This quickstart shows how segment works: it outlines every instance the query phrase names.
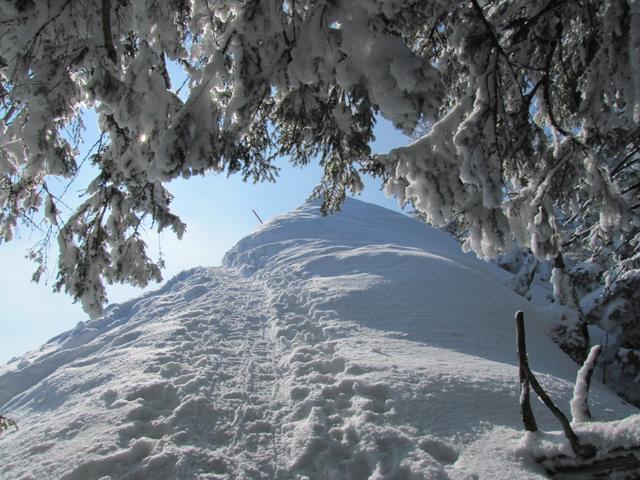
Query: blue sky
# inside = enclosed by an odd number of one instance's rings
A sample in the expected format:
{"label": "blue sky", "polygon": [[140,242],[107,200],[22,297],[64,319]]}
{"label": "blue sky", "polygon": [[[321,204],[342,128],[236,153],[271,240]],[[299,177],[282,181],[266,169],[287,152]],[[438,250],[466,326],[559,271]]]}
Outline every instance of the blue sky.
{"label": "blue sky", "polygon": [[[169,187],[175,196],[173,207],[187,225],[187,232],[181,242],[168,232],[159,237],[157,233],[147,232],[147,242],[151,252],[156,255],[160,248],[167,267],[163,275],[166,280],[183,270],[196,266],[211,266],[220,265],[224,253],[239,240],[257,227],[258,222],[251,209],[256,210],[265,221],[279,214],[290,211],[304,202],[321,177],[321,170],[316,164],[301,169],[290,165],[282,158],[279,164],[282,169],[278,183],[251,184],[242,182],[241,177],[209,176],[173,181]],[[51,282],[35,284],[30,280],[35,265],[24,258],[27,251],[40,237],[38,232],[30,232],[23,228],[18,239],[0,246],[0,265],[3,273],[0,277],[0,324],[2,328],[0,339],[0,364],[29,350],[36,349],[50,338],[75,326],[78,322],[87,320],[86,314],[64,294],[51,293]],[[386,122],[380,121],[376,129],[376,141],[373,145],[374,151],[382,152],[407,143],[407,139]],[[359,199],[398,210],[397,202],[385,196],[380,190],[381,185],[377,180],[365,179],[365,189]],[[110,302],[120,302],[139,295],[143,290],[118,285],[108,288]],[[94,142],[95,132],[88,124],[86,143],[90,145]],[[78,196],[71,188],[69,202]],[[146,290],[158,289],[158,284],[151,284]],[[57,253],[52,249],[50,259],[55,260]],[[56,267],[52,260],[50,267]]]}

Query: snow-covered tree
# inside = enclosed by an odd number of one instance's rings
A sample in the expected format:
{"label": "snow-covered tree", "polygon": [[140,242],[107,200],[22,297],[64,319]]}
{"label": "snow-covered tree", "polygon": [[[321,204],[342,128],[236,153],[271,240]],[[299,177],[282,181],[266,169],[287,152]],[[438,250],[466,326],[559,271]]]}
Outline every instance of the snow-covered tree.
{"label": "snow-covered tree", "polygon": [[[60,250],[56,288],[66,290],[92,314],[99,313],[106,300],[103,282],[125,282],[141,285],[160,277],[161,266],[148,257],[139,230],[145,220],[181,235],[186,227],[170,208],[171,197],[165,185],[172,179],[215,172],[236,173],[255,181],[275,179],[274,158],[287,154],[296,165],[319,161],[325,173],[314,194],[323,197],[326,210],[337,209],[346,192],[361,190],[360,171],[382,176],[387,192],[412,205],[431,223],[441,226],[454,219],[467,228],[466,247],[489,259],[510,248],[514,240],[543,261],[568,253],[583,261],[598,255],[604,276],[635,282],[638,265],[640,186],[640,3],[634,0],[511,0],[507,1],[399,0],[12,0],[0,4],[0,240],[9,241],[18,223],[42,214],[57,237]],[[70,217],[60,215],[60,198],[49,186],[50,177],[75,178],[79,164],[72,134],[80,132],[83,109],[96,109],[102,135],[92,160],[99,174],[86,188],[85,200]],[[419,126],[424,134],[412,144],[374,157],[369,147],[378,114],[409,135]],[[166,62],[179,63],[188,75],[188,95],[182,100],[171,88]]]}

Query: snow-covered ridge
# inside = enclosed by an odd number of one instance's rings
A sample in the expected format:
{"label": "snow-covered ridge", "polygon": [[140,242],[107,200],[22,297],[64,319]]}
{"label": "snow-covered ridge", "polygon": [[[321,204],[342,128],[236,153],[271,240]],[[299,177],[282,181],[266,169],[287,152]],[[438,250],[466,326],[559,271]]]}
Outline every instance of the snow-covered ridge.
{"label": "snow-covered ridge", "polygon": [[236,267],[244,271],[252,272],[265,265],[280,261],[291,262],[290,247],[294,248],[302,243],[312,252],[322,249],[338,251],[363,247],[388,245],[402,248],[422,250],[446,258],[454,259],[459,263],[472,266],[475,270],[500,278],[507,278],[508,274],[502,270],[484,262],[477,260],[473,254],[462,254],[459,244],[445,233],[407,216],[387,209],[350,198],[346,198],[339,214],[323,216],[320,212],[320,201],[310,201],[291,212],[277,217],[263,225],[252,234],[239,241],[226,255],[223,264]]}
{"label": "snow-covered ridge", "polygon": [[[160,290],[109,309],[103,318],[82,324],[0,370],[0,413],[17,418],[22,430],[0,437],[1,478],[126,479],[395,479],[546,478],[522,451],[513,320],[515,310],[525,310],[531,366],[554,399],[567,411],[577,368],[545,335],[546,316],[502,285],[507,274],[461,253],[455,241],[411,218],[351,199],[339,215],[321,217],[318,204],[310,203],[271,221],[241,241],[226,255],[224,268],[199,268],[180,274]],[[616,419],[635,412],[596,382],[591,395],[592,411],[597,419]],[[546,410],[534,404],[540,427],[558,429]]]}

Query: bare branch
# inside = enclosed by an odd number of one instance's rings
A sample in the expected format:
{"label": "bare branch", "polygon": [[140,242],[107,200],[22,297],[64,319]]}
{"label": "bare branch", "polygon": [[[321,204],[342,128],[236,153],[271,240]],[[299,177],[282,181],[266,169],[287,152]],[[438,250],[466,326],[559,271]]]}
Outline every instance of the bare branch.
{"label": "bare branch", "polygon": [[[562,412],[554,403],[539,383],[530,368],[526,356],[525,343],[524,316],[522,311],[516,312],[516,323],[519,352],[525,351],[524,360],[519,356],[520,364],[521,371],[524,372],[524,376],[528,381],[540,399],[561,424],[564,432],[574,452],[578,455],[584,458],[589,458],[595,455],[596,452],[594,447],[590,445],[581,443],[571,426],[567,418]],[[521,350],[520,341],[523,347]]]}
{"label": "bare branch", "polygon": [[102,0],[102,27],[104,42],[104,46],[106,50],[108,58],[115,64],[117,63],[117,54],[114,46],[112,34],[111,29],[111,0]]}
{"label": "bare branch", "polygon": [[530,384],[525,370],[525,366],[528,362],[526,351],[525,333],[524,326],[524,318],[522,310],[516,313],[517,348],[519,363],[519,372],[521,389],[520,398],[521,415],[526,431],[534,432],[538,430],[537,424],[530,403]]}

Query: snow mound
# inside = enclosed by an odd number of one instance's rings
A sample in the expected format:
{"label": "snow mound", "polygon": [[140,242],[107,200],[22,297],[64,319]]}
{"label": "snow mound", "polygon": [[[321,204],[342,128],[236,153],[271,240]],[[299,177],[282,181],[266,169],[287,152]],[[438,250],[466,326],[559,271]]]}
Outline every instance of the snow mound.
{"label": "snow mound", "polygon": [[[408,217],[355,200],[347,200],[340,215],[322,217],[315,202],[270,221],[237,244],[225,257],[225,266],[185,271],[158,291],[109,309],[103,318],[80,325],[0,369],[0,412],[19,421],[20,431],[0,437],[3,459],[0,470],[2,479],[59,478],[67,480],[102,479],[396,479],[547,478],[522,450],[513,315],[516,310],[525,311],[531,366],[551,396],[567,411],[577,368],[545,335],[549,318],[502,285],[510,275],[462,253],[455,242],[442,233]],[[597,420],[617,419],[636,412],[595,381],[591,395],[591,411]],[[552,418],[541,406],[533,405],[541,428],[558,429]]]}

